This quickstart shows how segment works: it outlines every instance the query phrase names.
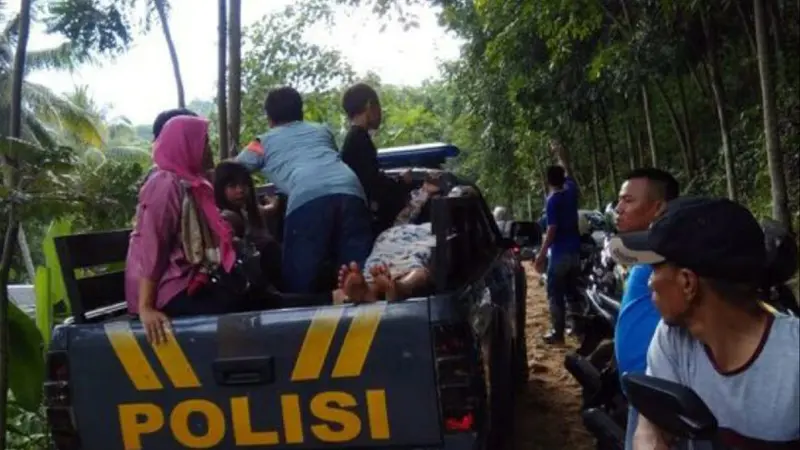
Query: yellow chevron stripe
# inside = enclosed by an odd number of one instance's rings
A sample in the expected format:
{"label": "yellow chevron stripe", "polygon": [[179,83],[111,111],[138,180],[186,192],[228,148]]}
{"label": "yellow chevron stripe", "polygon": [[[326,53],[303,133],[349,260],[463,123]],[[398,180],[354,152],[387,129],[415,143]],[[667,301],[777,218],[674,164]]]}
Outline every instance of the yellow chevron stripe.
{"label": "yellow chevron stripe", "polygon": [[147,360],[128,322],[115,322],[104,325],[104,330],[116,355],[135,388],[140,391],[163,389],[163,385],[155,373],[152,367]]}
{"label": "yellow chevron stripe", "polygon": [[361,373],[387,303],[383,302],[370,305],[359,306],[356,314],[348,330],[332,373],[332,378],[358,377]]}
{"label": "yellow chevron stripe", "polygon": [[179,344],[171,329],[166,329],[167,341],[159,345],[152,345],[154,351],[159,361],[163,367],[169,379],[176,388],[185,388],[200,387],[201,385],[192,367]]}
{"label": "yellow chevron stripe", "polygon": [[314,380],[319,378],[338,324],[345,308],[328,308],[317,309],[308,328],[291,376],[292,381]]}

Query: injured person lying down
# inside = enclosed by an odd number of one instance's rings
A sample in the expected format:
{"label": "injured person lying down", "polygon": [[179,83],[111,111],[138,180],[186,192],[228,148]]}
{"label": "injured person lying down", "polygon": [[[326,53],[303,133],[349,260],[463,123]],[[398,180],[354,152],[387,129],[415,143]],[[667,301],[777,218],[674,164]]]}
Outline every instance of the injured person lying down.
{"label": "injured person lying down", "polygon": [[[346,295],[347,301],[357,303],[384,300],[394,301],[410,297],[418,290],[428,287],[431,281],[429,267],[436,242],[430,222],[418,224],[414,223],[425,205],[430,199],[439,196],[441,192],[438,176],[433,174],[428,176],[420,189],[412,191],[408,205],[398,215],[393,226],[381,233],[375,241],[373,248],[362,269],[355,263],[340,268],[338,278],[339,287]],[[469,186],[455,186],[448,194],[449,198],[476,195],[475,189]]]}

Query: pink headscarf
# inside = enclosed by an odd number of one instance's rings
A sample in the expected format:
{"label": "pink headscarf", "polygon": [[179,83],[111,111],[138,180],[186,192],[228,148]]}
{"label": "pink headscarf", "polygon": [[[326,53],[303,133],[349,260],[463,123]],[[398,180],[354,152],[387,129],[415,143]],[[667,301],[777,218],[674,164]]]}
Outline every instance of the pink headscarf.
{"label": "pink headscarf", "polygon": [[220,214],[215,202],[213,186],[204,176],[203,162],[208,130],[208,121],[202,118],[189,116],[178,116],[167,121],[154,145],[153,156],[154,162],[159,169],[173,173],[189,184],[195,201],[202,211],[211,230],[218,237],[222,267],[229,272],[233,267],[235,260],[235,253],[232,243],[232,232],[230,227]]}

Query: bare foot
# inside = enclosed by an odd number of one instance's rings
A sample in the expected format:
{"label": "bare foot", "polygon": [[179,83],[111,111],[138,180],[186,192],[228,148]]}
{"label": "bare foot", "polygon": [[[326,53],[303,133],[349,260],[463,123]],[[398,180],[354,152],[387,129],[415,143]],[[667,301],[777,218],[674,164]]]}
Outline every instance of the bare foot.
{"label": "bare foot", "polygon": [[389,270],[385,265],[381,264],[371,267],[370,269],[370,273],[373,277],[375,288],[374,290],[383,294],[387,301],[394,301],[398,299],[398,297],[395,280],[393,279]]}
{"label": "bare foot", "polygon": [[366,282],[357,263],[352,262],[348,265],[343,265],[340,269],[338,279],[339,287],[350,300],[352,303],[360,303],[365,301],[369,290]]}

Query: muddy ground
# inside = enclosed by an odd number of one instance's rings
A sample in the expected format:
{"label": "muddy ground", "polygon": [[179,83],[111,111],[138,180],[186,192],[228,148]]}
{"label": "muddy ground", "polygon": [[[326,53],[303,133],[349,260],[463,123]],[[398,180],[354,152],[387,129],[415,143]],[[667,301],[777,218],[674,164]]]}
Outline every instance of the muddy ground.
{"label": "muddy ground", "polygon": [[548,308],[544,289],[538,284],[538,276],[530,265],[526,265],[528,282],[527,327],[526,331],[530,374],[526,392],[517,401],[517,419],[515,437],[515,450],[591,450],[595,449],[593,440],[583,426],[580,414],[580,388],[563,366],[564,356],[576,347],[576,342],[569,340],[565,346],[552,346],[544,344],[542,337],[549,328]]}

